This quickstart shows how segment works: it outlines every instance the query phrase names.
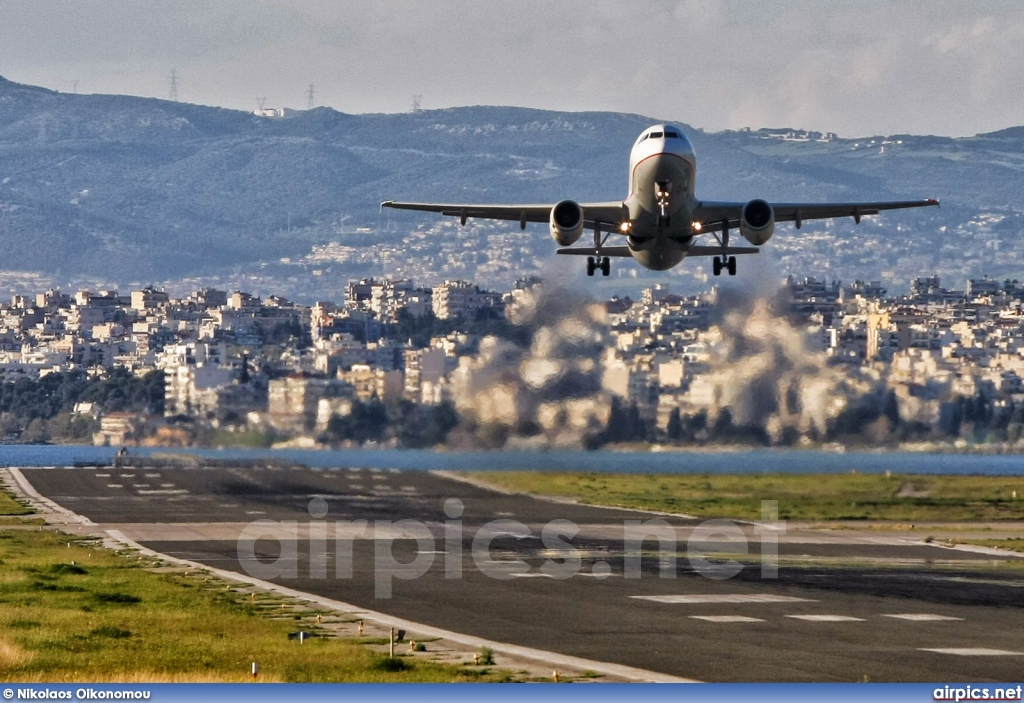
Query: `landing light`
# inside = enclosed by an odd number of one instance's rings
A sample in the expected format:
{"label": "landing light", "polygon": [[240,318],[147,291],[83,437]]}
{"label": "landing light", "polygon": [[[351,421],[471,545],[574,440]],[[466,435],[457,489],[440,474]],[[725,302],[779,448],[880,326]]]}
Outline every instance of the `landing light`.
{"label": "landing light", "polygon": [[692,229],[696,232],[700,232],[702,229],[702,223],[698,221],[694,221],[692,224]]}
{"label": "landing light", "polygon": [[620,231],[624,233],[628,232],[631,228],[631,223],[627,221],[620,224]]}

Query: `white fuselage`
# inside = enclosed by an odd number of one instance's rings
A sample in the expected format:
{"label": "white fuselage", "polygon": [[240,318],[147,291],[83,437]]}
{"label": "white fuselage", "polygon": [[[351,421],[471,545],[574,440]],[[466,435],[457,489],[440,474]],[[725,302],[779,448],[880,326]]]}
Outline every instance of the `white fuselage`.
{"label": "white fuselage", "polygon": [[657,125],[647,129],[639,136],[630,153],[629,195],[624,202],[629,211],[628,244],[632,255],[641,265],[654,270],[666,270],[678,264],[685,256],[693,240],[693,213],[696,202],[695,193],[696,159],[692,145],[681,129],[668,125]]}

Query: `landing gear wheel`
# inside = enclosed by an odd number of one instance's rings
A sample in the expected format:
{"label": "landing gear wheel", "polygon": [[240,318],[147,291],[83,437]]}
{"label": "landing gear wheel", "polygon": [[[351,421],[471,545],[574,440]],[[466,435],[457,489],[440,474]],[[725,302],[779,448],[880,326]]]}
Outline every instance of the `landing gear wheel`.
{"label": "landing gear wheel", "polygon": [[606,277],[610,275],[610,257],[604,257],[600,263],[600,267],[602,275]]}
{"label": "landing gear wheel", "polygon": [[594,276],[595,271],[597,267],[597,263],[593,257],[587,257],[587,275],[591,277]]}
{"label": "landing gear wheel", "polygon": [[726,266],[728,270],[729,276],[735,276],[736,274],[737,265],[735,256],[730,256],[727,260]]}
{"label": "landing gear wheel", "polygon": [[718,257],[713,258],[713,275],[717,277],[721,275],[722,269],[722,260]]}

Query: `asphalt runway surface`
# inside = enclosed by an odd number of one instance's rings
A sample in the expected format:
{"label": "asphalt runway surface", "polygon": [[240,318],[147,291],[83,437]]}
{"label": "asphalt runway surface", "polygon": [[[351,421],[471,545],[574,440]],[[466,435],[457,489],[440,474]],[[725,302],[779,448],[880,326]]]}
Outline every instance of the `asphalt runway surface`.
{"label": "asphalt runway surface", "polygon": [[[106,529],[116,529],[154,551],[237,572],[428,625],[498,641],[706,681],[990,681],[1017,683],[1024,679],[1024,571],[1017,557],[955,550],[861,530],[830,531],[742,525],[710,527],[697,520],[561,503],[496,492],[432,473],[358,469],[314,470],[299,468],[41,468],[20,470],[39,493]],[[643,553],[623,542],[633,523],[652,520],[654,535],[642,543]],[[779,555],[777,574],[771,568],[773,552]],[[729,576],[731,559],[740,572]]]}

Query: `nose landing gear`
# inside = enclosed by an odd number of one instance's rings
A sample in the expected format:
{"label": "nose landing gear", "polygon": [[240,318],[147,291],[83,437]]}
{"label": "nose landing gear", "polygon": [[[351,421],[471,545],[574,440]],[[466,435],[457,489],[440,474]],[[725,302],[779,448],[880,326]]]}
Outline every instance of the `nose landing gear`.
{"label": "nose landing gear", "polygon": [[588,257],[587,262],[587,276],[594,276],[595,272],[600,269],[603,276],[610,276],[610,257],[604,257],[597,258],[593,257]]}

